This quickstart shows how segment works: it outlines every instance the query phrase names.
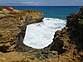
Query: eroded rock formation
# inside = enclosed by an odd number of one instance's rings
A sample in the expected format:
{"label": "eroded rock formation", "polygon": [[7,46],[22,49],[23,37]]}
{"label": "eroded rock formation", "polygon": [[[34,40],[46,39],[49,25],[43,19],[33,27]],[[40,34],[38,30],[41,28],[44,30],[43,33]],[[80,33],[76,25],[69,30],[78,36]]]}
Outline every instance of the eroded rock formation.
{"label": "eroded rock formation", "polygon": [[54,39],[53,38],[53,43],[49,46],[50,48],[50,50],[54,50],[58,51],[59,55],[60,53],[59,58],[62,58],[60,59],[64,62],[70,62],[68,61],[75,62],[82,62],[83,60],[83,7],[81,7],[79,12],[74,14],[70,14],[67,18],[67,22],[66,27],[65,27],[60,31],[55,32]]}
{"label": "eroded rock formation", "polygon": [[83,39],[83,7],[81,7],[79,12],[75,14],[72,14],[67,17],[67,22],[66,27],[65,27],[60,31],[55,32],[55,33],[52,44],[51,44],[47,47],[41,50],[34,49],[30,47],[24,45],[22,42],[25,34],[26,26],[27,25],[31,23],[34,23],[42,21],[43,15],[43,14],[37,11],[33,10],[17,10],[11,7],[6,6],[4,7],[0,7],[0,61],[3,62],[83,62],[83,41],[82,43]]}
{"label": "eroded rock formation", "polygon": [[3,52],[15,51],[17,46],[17,43],[22,41],[25,34],[26,26],[27,25],[31,23],[34,23],[42,21],[43,15],[43,13],[33,10],[29,11],[31,10],[17,10],[11,7],[5,6],[1,7],[0,6],[1,11],[0,12],[0,51]]}

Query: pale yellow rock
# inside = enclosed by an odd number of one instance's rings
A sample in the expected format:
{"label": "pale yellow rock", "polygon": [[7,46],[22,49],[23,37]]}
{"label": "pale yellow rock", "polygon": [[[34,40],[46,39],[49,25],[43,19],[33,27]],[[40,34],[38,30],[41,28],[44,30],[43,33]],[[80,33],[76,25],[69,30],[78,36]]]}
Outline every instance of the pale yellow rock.
{"label": "pale yellow rock", "polygon": [[13,9],[14,12],[19,12],[19,10]]}
{"label": "pale yellow rock", "polygon": [[4,14],[5,13],[9,13],[10,11],[6,9],[3,9]]}
{"label": "pale yellow rock", "polygon": [[0,14],[0,18],[1,17],[7,16],[4,14]]}

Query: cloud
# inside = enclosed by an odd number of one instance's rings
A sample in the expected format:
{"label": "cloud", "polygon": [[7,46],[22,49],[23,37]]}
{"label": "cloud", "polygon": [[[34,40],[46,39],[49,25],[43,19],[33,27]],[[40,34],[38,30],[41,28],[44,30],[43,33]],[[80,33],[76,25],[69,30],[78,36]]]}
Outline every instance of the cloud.
{"label": "cloud", "polygon": [[6,2],[0,2],[0,4],[5,4],[9,5],[7,4],[14,5],[22,5],[35,6],[41,6],[45,5],[41,2],[10,2],[4,3]]}
{"label": "cloud", "polygon": [[4,5],[17,6],[83,6],[83,0],[0,0],[0,6],[3,5],[4,7]]}
{"label": "cloud", "polygon": [[12,2],[15,4],[19,4],[30,5],[42,5],[42,3],[40,2]]}

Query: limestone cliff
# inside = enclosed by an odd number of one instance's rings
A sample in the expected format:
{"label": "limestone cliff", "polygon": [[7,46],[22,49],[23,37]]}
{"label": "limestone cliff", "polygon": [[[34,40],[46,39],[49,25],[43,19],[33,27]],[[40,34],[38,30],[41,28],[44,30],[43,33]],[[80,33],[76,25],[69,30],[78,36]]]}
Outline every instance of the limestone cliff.
{"label": "limestone cliff", "polygon": [[0,51],[3,52],[15,51],[17,46],[17,43],[22,41],[25,33],[26,28],[26,24],[27,25],[31,23],[34,23],[42,21],[43,17],[43,13],[33,10],[17,10],[11,7],[6,6],[2,6],[1,8],[0,6]]}
{"label": "limestone cliff", "polygon": [[42,21],[43,17],[43,13],[33,10],[17,10],[11,7],[5,6],[1,7],[0,8],[0,62],[83,62],[83,41],[82,43],[83,39],[83,7],[81,7],[79,12],[75,14],[70,14],[67,18],[67,22],[66,27],[65,27],[60,31],[55,32],[55,33],[52,44],[51,44],[47,47],[41,50],[34,49],[24,45],[22,42],[25,34],[26,26],[27,25],[31,23],[34,23]]}

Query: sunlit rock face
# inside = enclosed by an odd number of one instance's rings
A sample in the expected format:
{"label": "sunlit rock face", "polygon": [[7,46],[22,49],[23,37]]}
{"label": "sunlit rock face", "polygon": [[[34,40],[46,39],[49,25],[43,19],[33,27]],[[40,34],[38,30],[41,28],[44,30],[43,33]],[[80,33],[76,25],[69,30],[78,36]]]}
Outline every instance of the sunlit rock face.
{"label": "sunlit rock face", "polygon": [[44,17],[43,22],[31,24],[29,25],[27,25],[25,36],[23,42],[25,45],[36,49],[42,49],[46,47],[52,43],[53,42],[53,38],[55,33],[55,31],[60,30],[65,26],[66,22],[66,20],[59,19],[53,18],[45,18]]}

